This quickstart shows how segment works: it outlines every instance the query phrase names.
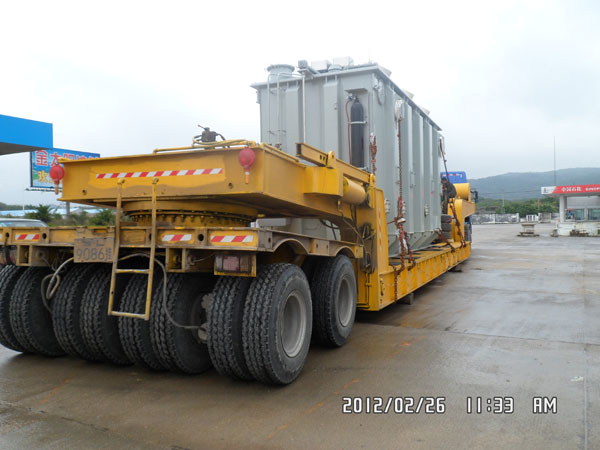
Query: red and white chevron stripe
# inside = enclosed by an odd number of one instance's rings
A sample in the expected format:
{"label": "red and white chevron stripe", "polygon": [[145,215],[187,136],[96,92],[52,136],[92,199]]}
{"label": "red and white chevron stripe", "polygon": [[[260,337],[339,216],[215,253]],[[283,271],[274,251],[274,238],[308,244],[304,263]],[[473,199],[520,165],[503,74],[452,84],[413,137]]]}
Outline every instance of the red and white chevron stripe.
{"label": "red and white chevron stripe", "polygon": [[14,238],[18,241],[38,241],[40,236],[39,234],[17,234]]}
{"label": "red and white chevron stripe", "polygon": [[168,234],[162,236],[162,241],[165,242],[174,242],[191,241],[192,239],[192,235],[190,234]]}
{"label": "red and white chevron stripe", "polygon": [[211,238],[211,243],[249,243],[254,241],[254,235],[213,235]]}
{"label": "red and white chevron stripe", "polygon": [[139,178],[169,176],[180,176],[203,175],[215,175],[224,173],[222,168],[211,168],[209,169],[175,170],[155,171],[133,172],[109,173],[100,173],[96,175],[96,179],[132,178]]}

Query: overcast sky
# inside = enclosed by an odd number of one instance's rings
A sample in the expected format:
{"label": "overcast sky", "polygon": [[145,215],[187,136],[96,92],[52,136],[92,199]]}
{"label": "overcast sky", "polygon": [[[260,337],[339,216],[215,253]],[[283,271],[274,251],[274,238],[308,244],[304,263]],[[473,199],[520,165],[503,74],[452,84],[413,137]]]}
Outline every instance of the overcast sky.
{"label": "overcast sky", "polygon": [[[54,123],[54,147],[94,152],[107,156],[149,152],[156,147],[186,145],[198,131],[197,124],[208,125],[230,138],[259,139],[259,112],[255,92],[249,85],[266,79],[266,66],[275,63],[296,64],[299,59],[316,60],[351,55],[357,64],[373,60],[392,70],[392,80],[415,95],[414,100],[431,111],[431,117],[444,129],[450,170],[466,170],[472,178],[509,172],[553,170],[553,136],[557,136],[557,168],[600,167],[600,7],[594,1],[361,1],[327,2],[323,1],[117,2],[52,1],[36,2],[2,2],[0,24],[0,113]],[[0,157],[1,201],[11,203],[54,202],[54,194],[24,193],[29,181],[28,154]]]}

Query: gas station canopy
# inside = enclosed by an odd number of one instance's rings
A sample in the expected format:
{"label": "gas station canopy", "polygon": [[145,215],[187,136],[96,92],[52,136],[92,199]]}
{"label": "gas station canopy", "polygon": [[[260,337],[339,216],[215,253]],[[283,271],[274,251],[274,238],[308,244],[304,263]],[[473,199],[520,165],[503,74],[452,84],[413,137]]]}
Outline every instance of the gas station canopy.
{"label": "gas station canopy", "polygon": [[585,185],[548,186],[541,188],[541,193],[546,196],[558,197],[559,201],[559,210],[560,216],[557,228],[558,235],[588,235],[588,236],[600,234],[600,184],[588,184]]}
{"label": "gas station canopy", "polygon": [[542,194],[552,196],[566,196],[570,197],[577,196],[585,196],[600,195],[600,184],[592,184],[588,185],[577,185],[555,186],[542,187]]}
{"label": "gas station canopy", "polygon": [[0,115],[0,155],[28,152],[44,149],[53,148],[53,128],[51,123],[42,122],[2,115]]}

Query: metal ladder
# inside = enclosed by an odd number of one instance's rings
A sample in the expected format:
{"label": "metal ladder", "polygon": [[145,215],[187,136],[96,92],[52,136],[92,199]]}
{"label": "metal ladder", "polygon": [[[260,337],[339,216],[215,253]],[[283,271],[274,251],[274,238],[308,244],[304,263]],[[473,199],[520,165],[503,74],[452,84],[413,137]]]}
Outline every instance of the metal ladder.
{"label": "metal ladder", "polygon": [[[156,209],[157,188],[158,178],[154,178],[152,184],[152,213],[151,236],[149,263],[148,269],[122,269],[118,268],[120,243],[120,218],[122,210],[122,187],[126,179],[122,178],[117,181],[117,198],[115,228],[115,235],[111,277],[108,310],[108,315],[133,318],[138,319],[149,320],[150,316],[150,311],[154,273],[154,264],[156,249],[157,214]],[[143,274],[148,276],[145,309],[144,313],[137,313],[118,311],[114,311],[114,301],[116,285],[116,279],[118,274]]]}

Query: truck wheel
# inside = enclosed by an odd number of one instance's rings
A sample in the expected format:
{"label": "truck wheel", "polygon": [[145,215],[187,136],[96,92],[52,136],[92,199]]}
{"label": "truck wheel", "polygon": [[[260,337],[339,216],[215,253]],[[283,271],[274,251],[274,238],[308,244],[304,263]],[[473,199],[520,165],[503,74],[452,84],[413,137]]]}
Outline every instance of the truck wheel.
{"label": "truck wheel", "polygon": [[345,344],[351,333],[355,317],[357,300],[357,285],[353,266],[349,258],[344,255],[338,255],[337,257],[324,260],[316,270],[312,282],[311,289],[313,301],[313,332],[315,336],[315,341],[333,347],[340,347]]}
{"label": "truck wheel", "polygon": [[452,238],[451,232],[447,231],[443,231],[443,234],[447,240],[451,240]]}
{"label": "truck wheel", "polygon": [[0,344],[9,349],[19,352],[26,352],[26,349],[20,345],[14,333],[10,323],[10,302],[12,293],[19,278],[26,269],[18,266],[5,266],[0,272]]}
{"label": "truck wheel", "polygon": [[212,300],[209,311],[208,334],[208,347],[211,360],[216,370],[221,374],[244,380],[250,380],[254,379],[246,363],[244,355],[242,337],[243,315],[247,292],[252,279],[247,277],[229,277],[221,276],[218,280],[212,294]]}
{"label": "truck wheel", "polygon": [[251,373],[259,381],[277,384],[289,384],[297,378],[303,368],[309,348],[312,326],[312,308],[309,284],[303,271],[293,264],[280,263],[265,266],[251,283],[245,304],[242,334],[245,358]]}
{"label": "truck wheel", "polygon": [[97,360],[86,344],[82,334],[80,318],[81,305],[84,292],[90,281],[94,273],[99,267],[95,264],[75,264],[70,267],[60,283],[55,295],[52,300],[52,319],[55,333],[58,341],[68,355],[93,361]]}
{"label": "truck wheel", "polygon": [[453,216],[448,214],[442,214],[441,217],[441,223],[451,223],[453,218]]}
{"label": "truck wheel", "polygon": [[[195,274],[184,274],[170,273],[167,278],[167,299],[163,299],[163,289],[162,282],[156,289],[153,302],[153,310],[150,321],[151,334],[153,346],[162,365],[168,369],[184,373],[193,374],[201,373],[212,367],[206,342],[206,330],[207,314],[205,298],[210,292],[214,284],[214,277]],[[165,311],[166,307],[173,321],[181,325],[204,326],[204,328],[191,330],[179,327],[170,321]]]}
{"label": "truck wheel", "polygon": [[[119,365],[128,365],[132,363],[124,352],[119,336],[118,323],[117,317],[107,315],[111,276],[111,266],[104,263],[92,276],[84,293],[81,306],[81,333],[84,341],[96,360],[108,362]],[[115,306],[119,308],[121,296],[130,277],[126,275],[118,275],[115,296]]]}
{"label": "truck wheel", "polygon": [[315,271],[318,266],[326,257],[314,256],[308,256],[303,263],[301,267],[305,274],[308,280],[312,279]]}
{"label": "truck wheel", "polygon": [[[123,317],[118,317],[119,329],[119,333],[123,349],[130,361],[145,368],[152,369],[157,371],[166,369],[159,359],[152,345],[151,334],[149,322],[142,319]],[[139,313],[143,313],[145,307],[146,297],[146,293],[148,278],[144,275],[133,275],[129,281],[122,296],[120,310],[126,312]]]}
{"label": "truck wheel", "polygon": [[452,229],[452,223],[447,223],[443,222],[442,221],[441,226],[442,231],[450,232]]}
{"label": "truck wheel", "polygon": [[37,353],[47,356],[60,356],[65,354],[55,335],[52,324],[52,318],[50,312],[44,304],[41,297],[41,284],[44,277],[52,273],[50,269],[43,267],[29,267],[18,280],[13,291],[9,308],[10,314],[10,323],[16,338],[22,348],[31,353]]}

